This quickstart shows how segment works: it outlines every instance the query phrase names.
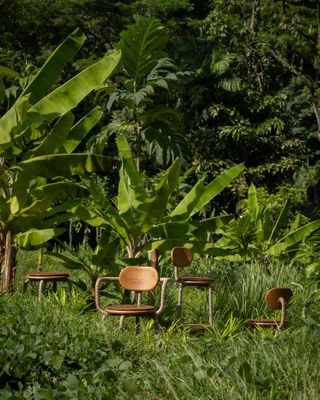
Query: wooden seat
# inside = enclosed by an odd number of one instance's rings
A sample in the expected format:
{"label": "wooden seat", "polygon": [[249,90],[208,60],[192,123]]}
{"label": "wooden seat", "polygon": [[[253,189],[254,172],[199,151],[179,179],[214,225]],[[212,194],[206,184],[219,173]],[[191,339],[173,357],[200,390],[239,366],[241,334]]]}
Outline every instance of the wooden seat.
{"label": "wooden seat", "polygon": [[209,277],[187,276],[180,276],[179,271],[180,269],[191,265],[193,258],[192,252],[190,249],[183,247],[174,247],[171,252],[171,260],[174,266],[175,281],[178,285],[178,314],[180,318],[182,314],[182,293],[184,287],[194,287],[203,288],[208,290],[208,320],[210,327],[212,324],[212,302],[213,284],[214,280]]}
{"label": "wooden seat", "polygon": [[[165,289],[169,278],[160,278],[156,269],[152,267],[136,266],[129,266],[122,270],[118,278],[102,277],[97,280],[95,287],[95,298],[96,308],[104,315],[109,316],[120,316],[120,328],[123,328],[125,317],[133,316],[136,317],[136,323],[137,331],[139,330],[140,322],[140,317],[156,317],[163,311],[165,300]],[[113,304],[106,307],[102,308],[100,304],[100,289],[101,283],[106,281],[113,282],[117,281],[124,289],[137,294],[137,304]],[[148,304],[142,304],[142,292],[149,292],[155,289],[159,282],[162,284],[161,291],[160,305],[159,308]]]}
{"label": "wooden seat", "polygon": [[281,318],[276,320],[277,319],[249,319],[244,322],[249,327],[255,327],[268,328],[272,327],[279,328],[285,327],[287,323],[285,319],[286,315],[286,311],[290,300],[293,294],[290,288],[271,288],[267,293],[265,297],[265,302],[268,307],[273,310],[281,310]]}
{"label": "wooden seat", "polygon": [[39,282],[39,286],[38,293],[39,298],[42,296],[46,283],[52,283],[52,286],[54,293],[57,289],[57,282],[67,282],[71,289],[71,284],[69,280],[70,274],[68,273],[56,271],[49,271],[47,272],[31,272],[26,275],[23,287],[23,292],[26,292],[28,284],[32,282]]}

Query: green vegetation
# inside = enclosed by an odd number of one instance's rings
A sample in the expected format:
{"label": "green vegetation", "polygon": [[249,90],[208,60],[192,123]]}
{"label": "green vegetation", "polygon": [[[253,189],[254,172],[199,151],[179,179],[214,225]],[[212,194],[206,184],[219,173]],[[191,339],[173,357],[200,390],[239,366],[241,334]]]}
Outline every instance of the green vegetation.
{"label": "green vegetation", "polygon": [[[113,398],[172,399],[319,399],[320,393],[318,378],[320,369],[317,339],[319,335],[320,219],[319,209],[320,99],[320,1],[201,0],[51,0],[0,0],[0,315],[0,397],[4,399],[105,399]],[[191,247],[194,254],[193,272],[215,277],[214,327],[197,332],[181,328],[175,316],[177,289],[171,281],[158,332],[151,321],[135,336],[133,323],[120,333],[113,318],[103,320],[92,310],[93,287],[99,275],[117,275],[124,265],[148,265],[147,251],[158,248],[161,255],[159,270],[161,276],[174,276],[168,255],[176,244]],[[294,291],[287,330],[248,331],[243,324],[246,318],[271,315],[262,302],[265,292],[273,286],[288,286]],[[47,292],[39,302],[32,284],[25,296],[20,293],[25,274],[36,269],[70,271],[74,291]],[[189,290],[184,315],[188,321],[201,321],[206,313],[201,291]],[[112,284],[103,301],[116,301],[128,295]]]}
{"label": "green vegetation", "polygon": [[[128,320],[125,331],[119,333],[117,320],[103,319],[95,312],[84,312],[86,298],[75,292],[70,296],[62,289],[55,295],[51,294],[38,301],[31,290],[25,297],[18,293],[1,299],[0,359],[2,368],[0,381],[2,399],[29,398],[97,399],[118,398],[204,399],[208,398],[227,399],[272,399],[277,398],[298,399],[316,399],[320,392],[318,377],[320,370],[318,344],[319,326],[319,290],[314,286],[305,286],[303,273],[286,265],[276,264],[269,266],[269,273],[258,263],[235,265],[226,263],[210,265],[201,261],[198,266],[209,271],[216,278],[214,304],[214,327],[201,334],[179,328],[173,319],[177,290],[170,284],[169,303],[162,318],[160,331],[156,331],[150,324],[144,324],[140,333],[136,336],[133,323]],[[272,331],[252,332],[243,327],[244,318],[270,315],[263,304],[263,296],[268,287],[285,285],[292,288],[295,294],[288,316],[289,328],[283,331]],[[187,318],[201,320],[207,313],[197,308],[202,302],[191,296],[186,304]],[[23,259],[27,262],[33,254],[25,253]],[[169,273],[167,266],[164,272]]]}

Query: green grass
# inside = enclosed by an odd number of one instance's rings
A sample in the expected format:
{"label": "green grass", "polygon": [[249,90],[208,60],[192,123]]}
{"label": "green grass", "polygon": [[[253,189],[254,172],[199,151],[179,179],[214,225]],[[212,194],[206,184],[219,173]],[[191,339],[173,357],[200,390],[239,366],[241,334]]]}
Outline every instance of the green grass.
{"label": "green grass", "polygon": [[[214,327],[203,332],[193,332],[179,328],[174,316],[176,300],[176,288],[171,284],[168,294],[168,305],[163,316],[160,331],[153,330],[152,323],[144,323],[139,334],[135,335],[134,320],[129,319],[123,332],[119,332],[117,318],[102,319],[95,311],[86,311],[86,294],[75,291],[71,294],[62,290],[57,293],[44,296],[40,302],[31,290],[24,296],[18,291],[13,296],[0,296],[0,399],[224,399],[318,399],[320,395],[320,352],[318,343],[320,334],[320,318],[319,313],[320,293],[316,286],[309,285],[304,277],[303,271],[284,265],[273,264],[267,269],[255,263],[243,265],[221,264],[212,264],[208,262],[200,266],[209,271],[216,280],[216,293],[214,303]],[[248,317],[265,317],[272,314],[264,307],[263,298],[266,290],[273,286],[290,286],[294,292],[294,298],[288,314],[289,328],[282,331],[251,331],[245,328],[243,322]],[[207,318],[203,292],[190,289],[186,297],[184,318],[195,321]]]}

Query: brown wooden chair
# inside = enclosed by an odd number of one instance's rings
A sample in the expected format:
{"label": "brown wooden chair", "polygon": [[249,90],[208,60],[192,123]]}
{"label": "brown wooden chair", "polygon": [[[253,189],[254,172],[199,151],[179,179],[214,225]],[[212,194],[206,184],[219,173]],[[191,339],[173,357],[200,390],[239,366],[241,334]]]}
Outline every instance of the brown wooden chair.
{"label": "brown wooden chair", "polygon": [[188,276],[180,276],[179,271],[180,269],[191,265],[193,259],[192,252],[190,249],[183,247],[174,247],[171,252],[171,258],[174,268],[175,281],[178,285],[178,313],[180,317],[182,313],[182,292],[185,287],[194,287],[206,289],[208,290],[208,321],[209,325],[212,325],[212,302],[213,284],[214,280],[210,277]]}
{"label": "brown wooden chair", "polygon": [[69,289],[71,289],[71,283],[69,280],[70,275],[68,273],[55,271],[51,271],[49,272],[31,272],[26,275],[25,280],[23,286],[23,292],[25,293],[27,289],[28,284],[34,282],[39,283],[38,294],[39,298],[42,296],[46,283],[52,283],[52,288],[55,293],[57,289],[57,282],[67,282],[69,286]]}
{"label": "brown wooden chair", "polygon": [[293,294],[290,288],[272,288],[267,292],[265,297],[265,301],[268,307],[273,310],[281,310],[281,315],[280,319],[249,319],[244,322],[249,327],[263,327],[261,328],[275,327],[280,329],[286,325],[286,321],[285,319],[286,315],[286,311],[290,300]]}
{"label": "brown wooden chair", "polygon": [[[120,330],[124,325],[124,318],[132,316],[136,317],[136,323],[137,331],[139,330],[140,322],[140,317],[156,317],[163,311],[165,302],[165,289],[169,278],[160,278],[156,269],[152,267],[138,266],[129,266],[122,270],[118,278],[110,277],[102,277],[97,280],[95,287],[95,301],[96,307],[104,316],[116,316],[120,317]],[[113,304],[101,309],[100,304],[100,287],[102,282],[114,282],[118,281],[123,288],[131,292],[136,292],[137,304]],[[162,285],[161,290],[160,306],[158,308],[153,305],[145,304],[142,303],[142,292],[149,292],[156,288],[159,281]]]}

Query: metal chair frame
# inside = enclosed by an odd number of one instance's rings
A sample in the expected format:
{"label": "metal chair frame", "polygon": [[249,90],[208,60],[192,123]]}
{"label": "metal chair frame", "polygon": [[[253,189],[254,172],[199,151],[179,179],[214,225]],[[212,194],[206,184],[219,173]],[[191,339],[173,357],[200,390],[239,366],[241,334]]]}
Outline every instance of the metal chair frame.
{"label": "metal chair frame", "polygon": [[57,292],[57,282],[67,282],[70,292],[72,287],[71,283],[69,279],[70,275],[66,273],[54,271],[49,272],[31,272],[27,274],[25,280],[23,284],[23,293],[26,293],[28,284],[30,284],[34,282],[39,283],[38,292],[38,296],[39,300],[42,296],[47,283],[52,283],[52,288],[53,292]]}
{"label": "metal chair frame", "polygon": [[265,300],[266,305],[271,309],[276,310],[280,310],[281,313],[280,320],[272,319],[271,320],[267,319],[249,319],[245,321],[245,324],[250,327],[259,327],[263,328],[274,327],[280,329],[286,326],[286,319],[287,309],[289,305],[289,302],[293,294],[290,288],[272,288],[266,293]]}
{"label": "metal chair frame", "polygon": [[[158,315],[162,313],[165,305],[165,292],[167,284],[170,278],[159,278],[158,273],[153,267],[137,266],[132,267],[130,266],[123,269],[118,277],[101,277],[97,279],[94,292],[95,304],[98,311],[104,316],[110,316],[115,315],[120,317],[119,327],[121,330],[124,326],[125,317],[136,316],[136,330],[139,331],[140,325],[140,318],[143,317],[149,318],[154,317],[157,323]],[[101,307],[100,298],[100,287],[103,282],[114,283],[118,283],[125,289],[131,292],[135,292],[137,301],[136,305],[132,304],[122,304],[123,310],[112,310],[113,305],[103,308]],[[156,274],[157,278],[154,287],[149,290],[137,290],[137,287],[124,285],[121,279],[121,275],[125,274],[128,270],[133,268],[139,268],[139,272],[146,272],[151,269]],[[159,282],[161,284],[160,301],[159,309],[152,306],[142,304],[142,293],[151,291],[156,287]]]}
{"label": "metal chair frame", "polygon": [[[208,323],[211,327],[213,323],[212,314],[213,283],[213,279],[208,277],[186,276],[179,276],[179,269],[186,267],[191,265],[193,257],[190,249],[183,247],[174,247],[171,252],[171,259],[174,266],[174,273],[175,281],[178,286],[178,300],[177,309],[179,319],[182,315],[183,295],[183,289],[186,287],[194,287],[208,289]],[[202,324],[195,324],[198,325],[204,325]]]}

